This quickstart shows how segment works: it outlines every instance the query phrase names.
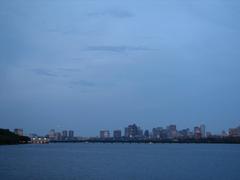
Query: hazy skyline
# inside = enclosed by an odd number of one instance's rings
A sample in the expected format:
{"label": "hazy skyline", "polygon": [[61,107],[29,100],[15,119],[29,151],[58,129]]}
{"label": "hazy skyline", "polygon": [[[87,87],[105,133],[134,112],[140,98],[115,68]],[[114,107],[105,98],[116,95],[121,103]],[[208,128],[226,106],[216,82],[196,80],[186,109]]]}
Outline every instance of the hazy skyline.
{"label": "hazy skyline", "polygon": [[127,1],[95,0],[0,0],[0,50],[0,120],[2,128],[23,128],[26,132],[47,133],[49,129],[54,128],[58,130],[71,129],[82,135],[96,135],[100,129],[116,129],[125,127],[129,124],[135,123],[145,128],[151,129],[152,127],[176,124],[178,128],[192,127],[204,123],[209,131],[218,132],[224,129],[240,125],[240,70],[240,33],[240,2],[236,0],[227,1],[223,0],[182,0],[153,0],[143,1],[131,0]]}

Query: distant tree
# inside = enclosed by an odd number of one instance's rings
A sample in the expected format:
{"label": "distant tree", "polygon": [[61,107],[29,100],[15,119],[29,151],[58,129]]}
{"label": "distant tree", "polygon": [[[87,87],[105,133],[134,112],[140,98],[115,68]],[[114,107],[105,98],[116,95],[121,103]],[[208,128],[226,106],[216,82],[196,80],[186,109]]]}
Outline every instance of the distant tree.
{"label": "distant tree", "polygon": [[30,142],[30,138],[25,136],[19,136],[15,134],[7,129],[1,129],[0,127],[0,145],[9,144],[21,144],[28,143],[29,140]]}

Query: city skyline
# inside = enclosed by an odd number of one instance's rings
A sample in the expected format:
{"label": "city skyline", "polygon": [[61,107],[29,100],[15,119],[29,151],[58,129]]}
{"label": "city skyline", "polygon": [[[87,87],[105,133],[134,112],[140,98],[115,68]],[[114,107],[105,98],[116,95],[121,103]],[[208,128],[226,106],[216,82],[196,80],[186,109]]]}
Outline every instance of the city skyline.
{"label": "city skyline", "polygon": [[[52,128],[43,133],[36,133],[38,132],[32,130],[30,133],[25,131],[23,132],[23,128],[15,128],[14,127],[13,132],[19,135],[34,136],[38,136],[45,137],[46,135],[50,137],[57,137],[61,138],[74,137],[99,137],[103,136],[110,137],[114,137],[115,132],[118,136],[124,137],[129,136],[125,133],[127,133],[126,128],[130,127],[131,126],[135,126],[140,130],[142,135],[144,136],[146,132],[146,130],[149,135],[153,135],[155,130],[159,131],[158,130],[159,128],[162,130],[166,130],[172,127],[175,128],[176,133],[180,133],[187,130],[190,133],[194,133],[198,131],[201,134],[205,137],[207,134],[220,136],[226,133],[227,134],[232,134],[229,132],[236,128],[240,128],[240,124],[232,127],[227,127],[224,129],[218,132],[217,133],[207,128],[206,124],[199,124],[192,127],[185,127],[181,128],[175,124],[169,124],[165,126],[157,126],[149,128],[144,127],[139,125],[135,123],[132,123],[126,127],[118,127],[113,129],[103,128],[98,129],[98,131],[94,134],[93,132],[89,132],[89,134],[85,135],[78,131],[73,129],[68,129],[64,128],[60,129],[56,129]],[[6,128],[4,129],[8,129],[10,128]]]}
{"label": "city skyline", "polygon": [[[191,125],[187,126],[181,124],[177,124],[172,121],[174,123],[167,123],[163,124],[159,123],[156,123],[152,125],[147,124],[147,126],[144,126],[145,123],[136,123],[139,121],[130,121],[126,124],[137,124],[142,127],[146,127],[146,129],[151,129],[154,127],[166,127],[170,124],[176,124],[179,129],[183,129],[188,128],[193,130],[196,125],[200,125],[203,124],[207,126],[209,131],[215,134],[221,134],[222,131],[227,131],[232,127],[236,127],[240,125],[240,120],[239,123],[237,122],[231,126],[227,126],[221,129],[216,125],[210,126],[209,128],[209,125],[203,121],[198,121],[198,123],[192,123],[195,121],[190,121],[192,122]],[[93,136],[99,134],[99,130],[110,130],[119,129],[124,130],[124,124],[121,126],[114,126],[110,125],[95,127],[94,130],[90,131],[88,131],[92,128],[86,129],[85,128],[83,132],[81,129],[81,127],[77,127],[73,125],[68,126],[66,127],[58,125],[54,127],[51,126],[50,130],[51,129],[55,129],[56,131],[60,131],[64,129],[70,129],[75,131],[77,133],[75,134],[82,135],[88,137]],[[24,129],[27,134],[33,133],[32,131],[34,130],[34,133],[40,134],[43,134],[49,131],[49,127],[42,129],[36,127],[30,128],[26,128],[21,126],[13,125],[11,126],[13,127],[4,126],[0,127],[6,129],[10,129],[14,130],[17,127],[21,129]],[[122,127],[122,129],[120,128],[119,127]]]}

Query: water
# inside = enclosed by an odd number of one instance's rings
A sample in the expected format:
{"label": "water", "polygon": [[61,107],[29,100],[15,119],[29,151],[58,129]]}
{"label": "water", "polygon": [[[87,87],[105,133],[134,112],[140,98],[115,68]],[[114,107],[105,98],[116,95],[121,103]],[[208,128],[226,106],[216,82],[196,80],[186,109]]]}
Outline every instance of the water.
{"label": "water", "polygon": [[0,146],[0,180],[25,180],[29,179],[34,180],[43,180],[47,179],[56,180],[118,180],[128,179],[133,180],[147,180],[151,179],[156,180],[162,179],[165,180],[169,179],[173,180],[178,179],[188,180],[192,179],[205,180],[239,180],[240,176],[240,145],[219,145],[203,144],[72,144],[67,144],[26,145]]}

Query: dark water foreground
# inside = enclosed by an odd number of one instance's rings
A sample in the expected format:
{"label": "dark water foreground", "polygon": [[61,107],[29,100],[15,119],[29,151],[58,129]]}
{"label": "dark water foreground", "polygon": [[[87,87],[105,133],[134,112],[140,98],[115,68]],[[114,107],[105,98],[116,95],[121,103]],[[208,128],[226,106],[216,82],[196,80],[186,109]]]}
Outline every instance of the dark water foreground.
{"label": "dark water foreground", "polygon": [[228,144],[227,145],[221,144],[97,144],[65,143],[61,144],[29,145],[22,145],[0,146],[0,180],[25,180],[29,179],[34,180],[69,180],[113,180],[117,179],[122,180],[126,179],[133,180],[147,180],[152,179],[161,180],[190,180],[194,179],[203,180],[239,180],[240,176],[240,145]]}

